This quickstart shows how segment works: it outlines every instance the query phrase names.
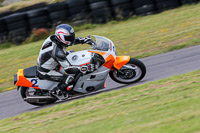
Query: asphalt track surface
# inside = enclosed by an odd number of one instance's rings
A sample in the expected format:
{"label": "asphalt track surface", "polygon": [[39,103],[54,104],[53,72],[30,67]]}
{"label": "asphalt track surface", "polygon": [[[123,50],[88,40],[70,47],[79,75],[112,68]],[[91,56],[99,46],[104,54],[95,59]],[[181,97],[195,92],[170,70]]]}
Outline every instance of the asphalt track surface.
{"label": "asphalt track surface", "polygon": [[[171,52],[158,55],[145,58],[139,60],[143,61],[147,68],[147,73],[144,79],[141,81],[137,83],[129,85],[119,84],[113,81],[112,81],[109,76],[106,82],[107,86],[105,89],[98,92],[96,92],[92,94],[74,98],[70,100],[72,100],[89,96],[95,95],[99,93],[106,92],[112,90],[125,88],[157,80],[175,75],[181,74],[193,71],[200,69],[200,45],[195,46]],[[2,119],[14,116],[25,112],[39,110],[48,107],[50,107],[63,102],[59,102],[51,105],[40,107],[39,107],[27,104],[29,103],[24,102],[19,93],[17,90],[13,90],[8,92],[2,93],[0,93],[0,119]]]}

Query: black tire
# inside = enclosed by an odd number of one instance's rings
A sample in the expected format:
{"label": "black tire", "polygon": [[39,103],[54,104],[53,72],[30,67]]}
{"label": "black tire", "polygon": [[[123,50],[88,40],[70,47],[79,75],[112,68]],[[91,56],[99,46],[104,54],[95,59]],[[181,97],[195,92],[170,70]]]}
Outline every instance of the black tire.
{"label": "black tire", "polygon": [[13,12],[12,11],[8,11],[6,12],[0,13],[0,18],[2,18],[9,15],[13,14]]}
{"label": "black tire", "polygon": [[91,10],[95,10],[104,8],[108,8],[108,3],[105,1],[100,1],[102,2],[98,2],[90,4],[90,8]]}
{"label": "black tire", "polygon": [[27,21],[29,21],[29,25],[36,25],[42,23],[47,23],[49,19],[48,16],[41,16],[39,17],[31,18]]}
{"label": "black tire", "polygon": [[7,24],[8,30],[9,31],[10,31],[21,28],[26,28],[28,24],[27,23],[25,20],[20,20],[22,21],[12,22],[14,23],[9,23]]}
{"label": "black tire", "polygon": [[92,12],[93,22],[96,23],[105,23],[112,19],[111,12],[109,8],[102,8],[104,9],[93,10]]}
{"label": "black tire", "polygon": [[7,31],[7,27],[6,24],[5,19],[1,18],[0,21],[0,25],[1,29],[0,27],[0,33],[6,32]]}
{"label": "black tire", "polygon": [[40,23],[42,24],[30,25],[30,28],[31,30],[35,28],[36,29],[44,28],[49,29],[51,27],[45,23]]}
{"label": "black tire", "polygon": [[51,22],[53,25],[59,23],[69,20],[69,16],[70,17],[68,12],[66,11],[68,10],[60,10],[62,11],[53,12],[49,14],[49,19],[50,17]]}
{"label": "black tire", "polygon": [[87,20],[91,18],[91,14],[83,12],[81,13],[75,14],[71,16],[70,15],[70,20],[74,22],[74,21],[78,21]]}
{"label": "black tire", "polygon": [[87,4],[86,0],[68,0],[67,3],[69,8],[75,7],[78,6],[83,6],[81,7],[87,6]]}
{"label": "black tire", "polygon": [[58,21],[61,17],[61,19],[64,18],[68,18],[69,16],[69,12],[66,10],[63,10],[59,11],[53,12],[49,14],[49,18],[52,20],[58,19]]}
{"label": "black tire", "polygon": [[128,3],[124,3],[126,4],[119,5],[112,8],[112,9],[114,12],[116,18],[122,18],[120,17],[124,18],[131,17],[129,16],[133,15],[133,13],[131,5]]}
{"label": "black tire", "polygon": [[153,5],[154,3],[154,1],[152,0],[133,0],[133,2],[132,3],[134,8],[138,8],[143,6],[146,5]]}
{"label": "black tire", "polygon": [[164,1],[160,2],[160,0],[155,0],[159,3],[156,3],[156,6],[158,10],[158,11],[162,12],[160,11],[165,11],[165,10],[177,8],[179,6],[180,6],[179,2],[176,0],[172,0]]}
{"label": "black tire", "polygon": [[19,9],[15,11],[16,13],[29,11],[32,10],[39,9],[45,7],[47,4],[45,2],[41,2],[43,3],[40,3],[29,6],[22,8]]}
{"label": "black tire", "polygon": [[[29,88],[26,87],[20,87],[20,92],[22,99],[24,99],[28,96],[27,95],[26,92],[27,94],[27,89]],[[51,104],[57,101],[56,99],[55,101],[53,101],[45,103],[33,103],[27,102],[27,103],[37,106],[43,106],[49,104]]]}
{"label": "black tire", "polygon": [[133,72],[135,76],[134,75],[133,79],[131,78],[127,80],[128,79],[124,79],[116,75],[118,74],[115,73],[118,73],[118,70],[110,71],[110,72],[109,74],[112,79],[116,82],[124,84],[129,84],[137,82],[143,79],[146,74],[146,68],[144,64],[139,60],[134,58],[131,58],[129,62],[128,61],[127,65],[131,65],[135,67],[137,67],[139,75],[136,79],[135,77],[137,74],[137,72]]}
{"label": "black tire", "polygon": [[27,34],[28,30],[25,26],[25,28],[21,28],[14,30],[9,31],[9,35],[10,34],[14,36],[20,36],[18,35],[29,36]]}
{"label": "black tire", "polygon": [[7,32],[4,32],[0,33],[0,38],[4,38],[7,37]]}
{"label": "black tire", "polygon": [[16,44],[21,44],[28,36],[28,29],[26,28],[21,28],[19,29],[14,30],[10,31],[9,30],[8,37],[9,41],[10,41]]}
{"label": "black tire", "polygon": [[111,5],[113,6],[120,5],[126,3],[130,3],[130,0],[111,0]]}
{"label": "black tire", "polygon": [[6,23],[10,23],[22,20],[26,20],[26,14],[24,13],[16,13],[5,17],[4,18],[6,22]]}
{"label": "black tire", "polygon": [[6,41],[7,39],[7,32],[0,32],[0,45]]}
{"label": "black tire", "polygon": [[39,9],[33,10],[27,12],[27,14],[28,18],[32,18],[40,16],[47,16],[48,14],[47,8],[43,8]]}
{"label": "black tire", "polygon": [[154,5],[146,5],[142,7],[140,7],[135,9],[135,14],[141,16],[148,15],[156,13],[156,9]]}
{"label": "black tire", "polygon": [[[92,3],[101,2],[103,0],[89,0],[87,1],[91,4]],[[109,0],[107,0],[107,1],[108,1]]]}
{"label": "black tire", "polygon": [[83,13],[88,13],[88,9],[85,7],[80,6],[76,6],[76,7],[69,8],[70,15],[72,16],[76,14]]}
{"label": "black tire", "polygon": [[197,0],[180,0],[180,1],[182,5],[187,4],[197,3]]}
{"label": "black tire", "polygon": [[51,12],[49,13],[58,11],[63,10],[67,10],[68,8],[68,6],[66,2],[61,2],[57,3],[48,5],[47,10],[48,8],[48,12]]}

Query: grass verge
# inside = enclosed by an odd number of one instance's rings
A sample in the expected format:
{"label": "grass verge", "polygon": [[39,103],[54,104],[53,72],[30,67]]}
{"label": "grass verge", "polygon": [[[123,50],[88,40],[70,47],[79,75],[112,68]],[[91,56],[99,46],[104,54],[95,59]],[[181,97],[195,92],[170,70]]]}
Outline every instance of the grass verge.
{"label": "grass verge", "polygon": [[158,133],[165,132],[189,132],[187,133],[198,132],[200,128],[199,124],[200,120],[200,113],[199,108],[200,100],[200,70],[188,73],[183,75],[178,75],[168,78],[134,87],[113,91],[82,99],[72,101],[72,102],[57,105],[53,107],[34,112],[29,112],[10,118],[0,120],[0,132],[5,133],[25,132],[27,133],[32,132],[45,133],[49,132],[88,133],[117,132],[121,133],[140,132]]}
{"label": "grass verge", "polygon": [[[79,31],[75,34],[78,36],[85,36],[93,34],[109,37],[115,43],[118,55],[129,55],[133,57],[139,58],[158,54],[190,46],[200,44],[200,16],[199,12],[200,8],[200,2],[199,4],[190,6],[186,6],[172,10],[167,11],[159,14],[142,17],[134,17],[128,20],[119,22],[113,21],[107,24],[103,25],[94,25],[94,28],[88,29],[87,25],[83,28],[84,30]],[[13,82],[13,76],[19,68],[24,68],[36,65],[36,60],[41,46],[44,40],[36,42],[19,46],[12,46],[6,49],[0,50],[0,92],[14,89]],[[85,45],[79,45],[68,48],[78,51],[79,49],[89,48]]]}
{"label": "grass verge", "polygon": [[65,1],[63,0],[36,0],[38,1],[32,0],[20,0],[22,1],[14,2],[10,1],[9,4],[5,5],[1,7],[0,8],[0,12],[13,11],[15,11],[21,8],[28,7],[28,6],[32,6],[32,5],[44,2],[48,4],[58,2]]}

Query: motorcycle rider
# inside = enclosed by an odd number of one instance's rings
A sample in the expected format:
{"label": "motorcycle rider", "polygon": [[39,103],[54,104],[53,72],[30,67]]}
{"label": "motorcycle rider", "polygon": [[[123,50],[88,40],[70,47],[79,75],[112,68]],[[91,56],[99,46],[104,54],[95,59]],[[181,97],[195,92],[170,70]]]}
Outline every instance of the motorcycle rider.
{"label": "motorcycle rider", "polygon": [[[40,78],[49,80],[59,82],[58,86],[54,88],[52,92],[55,93],[56,90],[60,90],[65,91],[68,86],[73,84],[74,79],[75,78],[67,73],[73,74],[78,72],[77,71],[81,72],[80,71],[81,67],[79,66],[71,66],[66,57],[70,52],[66,52],[66,47],[78,44],[82,44],[86,43],[87,44],[91,44],[93,40],[89,37],[75,37],[75,33],[71,25],[65,24],[61,24],[56,27],[56,29],[55,34],[48,37],[44,42],[41,48],[37,61],[37,68],[38,74]],[[90,65],[84,66],[85,70],[90,72],[94,71],[95,64],[91,64]],[[64,69],[66,73],[62,73],[58,70],[62,67]]]}

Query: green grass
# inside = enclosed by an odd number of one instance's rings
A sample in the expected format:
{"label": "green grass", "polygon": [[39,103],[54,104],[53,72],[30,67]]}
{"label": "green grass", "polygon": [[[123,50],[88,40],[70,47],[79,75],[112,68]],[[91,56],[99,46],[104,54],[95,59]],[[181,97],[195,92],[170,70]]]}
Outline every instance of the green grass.
{"label": "green grass", "polygon": [[0,120],[0,132],[4,133],[16,133],[14,132],[27,133],[31,132],[38,133],[52,133],[50,132],[59,133],[63,132],[72,133],[103,133],[107,132],[114,133],[133,133],[131,132],[141,133],[145,132],[152,133],[191,133],[200,131],[200,112],[199,108],[200,102],[200,70],[188,73],[183,75],[179,75],[145,84],[134,87],[104,93],[94,96],[72,101],[67,103],[57,105],[53,107],[33,112],[29,112],[10,118]]}
{"label": "green grass", "polygon": [[[110,38],[115,43],[118,55],[129,55],[133,57],[139,58],[158,54],[166,52],[199,44],[200,42],[200,3],[196,5],[186,6],[172,10],[167,11],[159,14],[142,17],[133,17],[128,20],[124,21],[112,21],[107,24],[103,25],[93,25],[93,29],[87,29],[91,26],[86,25],[81,28],[76,28],[81,31],[76,32],[76,36],[85,36],[93,34],[104,36]],[[10,90],[16,88],[13,85],[13,76],[17,71],[18,69],[36,65],[36,60],[41,46],[44,40],[20,46],[11,46],[11,48],[0,50],[0,92]],[[79,50],[88,46],[84,45],[79,45],[68,48],[70,49]]]}
{"label": "green grass", "polygon": [[5,5],[1,7],[0,8],[0,12],[13,11],[15,11],[21,8],[27,7],[28,6],[32,6],[32,5],[44,2],[48,4],[57,2],[66,1],[64,0],[36,0],[38,1],[34,0],[22,0],[20,1],[11,3],[7,5]]}

